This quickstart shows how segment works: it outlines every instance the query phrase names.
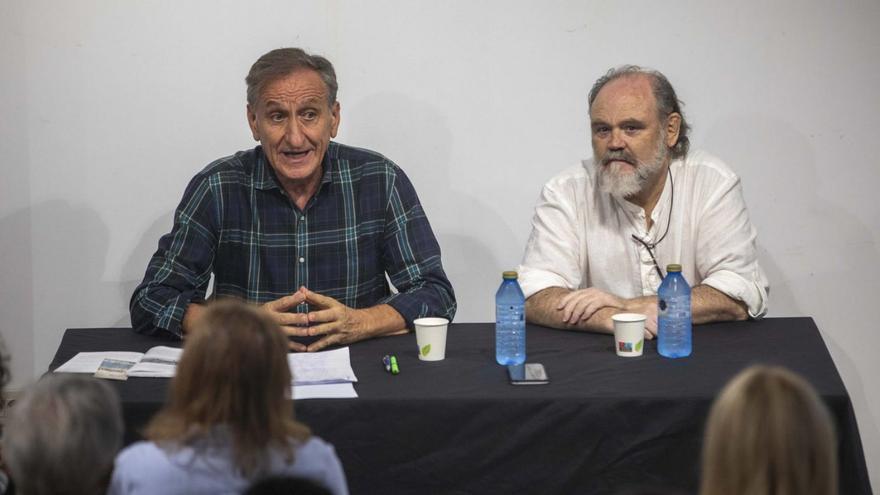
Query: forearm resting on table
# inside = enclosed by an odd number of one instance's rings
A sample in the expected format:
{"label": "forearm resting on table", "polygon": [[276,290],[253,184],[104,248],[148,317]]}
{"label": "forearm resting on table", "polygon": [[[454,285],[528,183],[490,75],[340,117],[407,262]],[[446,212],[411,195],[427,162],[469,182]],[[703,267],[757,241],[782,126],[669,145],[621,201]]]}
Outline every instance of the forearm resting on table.
{"label": "forearm resting on table", "polygon": [[[746,303],[731,298],[725,294],[710,286],[704,285],[698,285],[692,288],[691,301],[692,323],[697,324],[725,321],[745,320],[748,316]],[[656,314],[657,296],[643,296],[626,300],[625,309],[628,313]]]}
{"label": "forearm resting on table", "polygon": [[604,307],[598,310],[587,319],[571,323],[563,321],[564,313],[557,307],[564,296],[573,291],[560,287],[549,287],[534,294],[526,300],[526,315],[529,322],[553,328],[611,333],[613,329],[611,321],[611,316],[622,311],[620,308]]}
{"label": "forearm resting on table", "polygon": [[[624,300],[623,307],[604,307],[598,310],[586,320],[572,323],[563,321],[564,313],[558,307],[561,299],[572,290],[559,287],[550,287],[532,295],[526,302],[526,311],[528,320],[533,323],[560,329],[597,331],[602,332],[613,332],[612,316],[617,313],[628,312],[656,315],[657,309],[657,296],[643,296]],[[723,321],[744,320],[748,318],[746,303],[731,298],[711,286],[699,285],[692,289],[692,320],[694,324],[699,324]]]}
{"label": "forearm resting on table", "polygon": [[373,337],[377,336],[402,334],[407,332],[406,323],[400,313],[388,304],[382,304],[373,307],[357,310],[358,314],[358,324],[362,328],[366,335]]}
{"label": "forearm resting on table", "polygon": [[734,321],[747,319],[749,315],[747,306],[743,301],[735,300],[722,292],[708,285],[699,285],[692,288],[692,320],[693,324],[699,324],[723,321]]}

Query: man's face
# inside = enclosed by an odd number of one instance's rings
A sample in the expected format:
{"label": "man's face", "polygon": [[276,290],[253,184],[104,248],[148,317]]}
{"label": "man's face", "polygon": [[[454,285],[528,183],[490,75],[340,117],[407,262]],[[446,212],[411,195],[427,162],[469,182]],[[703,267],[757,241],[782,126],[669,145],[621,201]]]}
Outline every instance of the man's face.
{"label": "man's face", "polygon": [[642,75],[625,76],[610,82],[603,87],[595,98],[590,112],[592,144],[600,189],[622,199],[637,195],[663,171],[669,155],[669,146],[677,140],[678,130],[678,114],[673,114],[675,122],[661,122],[658,116],[656,105],[649,78]]}
{"label": "man's face", "polygon": [[254,139],[260,141],[271,165],[285,188],[301,186],[320,180],[322,160],[331,139],[336,136],[339,123],[339,104],[335,101],[332,106],[328,103],[328,89],[318,73],[309,69],[300,69],[270,83],[264,87],[255,106],[247,106],[247,117]]}

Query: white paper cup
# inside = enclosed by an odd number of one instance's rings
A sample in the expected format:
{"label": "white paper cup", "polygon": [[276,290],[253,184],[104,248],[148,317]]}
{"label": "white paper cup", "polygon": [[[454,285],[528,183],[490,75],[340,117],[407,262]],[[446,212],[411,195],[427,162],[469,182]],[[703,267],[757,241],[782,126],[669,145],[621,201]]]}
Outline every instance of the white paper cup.
{"label": "white paper cup", "polygon": [[449,321],[447,319],[438,317],[428,317],[414,320],[417,343],[419,351],[419,359],[425,361],[436,361],[443,360],[445,356],[447,329]]}
{"label": "white paper cup", "polygon": [[614,327],[615,350],[618,356],[629,357],[641,356],[643,354],[644,338],[644,333],[646,316],[642,314],[632,313],[620,313],[612,316]]}

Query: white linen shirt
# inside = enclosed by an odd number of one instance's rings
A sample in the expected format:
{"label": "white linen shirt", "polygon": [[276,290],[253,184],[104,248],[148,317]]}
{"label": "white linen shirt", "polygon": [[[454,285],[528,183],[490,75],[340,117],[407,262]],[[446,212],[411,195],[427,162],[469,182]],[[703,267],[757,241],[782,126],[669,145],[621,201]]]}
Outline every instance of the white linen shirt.
{"label": "white linen shirt", "polygon": [[653,227],[646,231],[645,211],[639,206],[600,191],[593,161],[586,160],[551,179],[545,186],[535,208],[531,233],[519,271],[519,282],[526,297],[552,286],[574,289],[593,287],[626,298],[656,294],[661,281],[646,247],[630,236],[635,235],[649,244],[655,243],[663,236],[669,222],[669,234],[652,250],[663,273],[668,263],[682,264],[682,273],[690,286],[707,285],[747,304],[750,317],[759,318],[767,313],[768,283],[756,257],[756,232],[750,223],[738,177],[720,159],[701,151],[691,151],[686,158],[671,161],[672,184],[668,179],[652,213]]}

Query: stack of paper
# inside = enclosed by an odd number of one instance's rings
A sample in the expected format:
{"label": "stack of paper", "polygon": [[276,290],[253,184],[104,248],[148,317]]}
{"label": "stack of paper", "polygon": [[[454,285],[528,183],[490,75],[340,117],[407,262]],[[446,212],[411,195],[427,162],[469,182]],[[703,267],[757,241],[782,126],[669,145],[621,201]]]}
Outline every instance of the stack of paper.
{"label": "stack of paper", "polygon": [[[324,398],[346,398],[357,397],[353,384],[357,379],[351,367],[349,347],[329,351],[310,353],[288,353],[288,362],[293,378],[292,393],[293,399]],[[161,346],[150,348],[146,353],[113,351],[107,352],[81,352],[55,370],[58,373],[84,373],[95,374],[106,359],[131,363],[126,372],[128,377],[148,377],[169,378],[174,376],[183,349]]]}
{"label": "stack of paper", "polygon": [[293,384],[292,391],[294,399],[321,398],[345,398],[358,397],[352,383],[358,381],[350,365],[350,353],[348,347],[315,353],[294,353],[288,354],[288,361],[293,378]]}

